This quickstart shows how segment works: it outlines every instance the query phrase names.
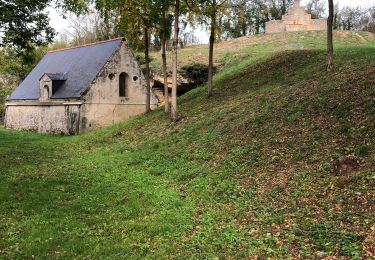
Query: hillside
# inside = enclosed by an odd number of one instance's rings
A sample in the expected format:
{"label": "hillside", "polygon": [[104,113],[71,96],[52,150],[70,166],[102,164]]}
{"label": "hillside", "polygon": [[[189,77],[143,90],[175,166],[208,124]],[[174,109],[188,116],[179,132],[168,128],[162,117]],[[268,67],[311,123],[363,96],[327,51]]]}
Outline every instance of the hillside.
{"label": "hillside", "polygon": [[[234,62],[245,59],[254,58],[261,58],[265,56],[273,54],[277,52],[288,50],[307,50],[326,49],[326,36],[324,31],[311,31],[309,32],[292,32],[287,34],[281,33],[265,35],[263,34],[238,38],[230,41],[222,41],[215,46],[214,58],[215,67],[222,68]],[[375,35],[367,32],[339,31],[334,31],[335,48],[344,48],[348,46],[365,46],[375,41]],[[208,49],[206,45],[198,45],[179,50],[179,59],[178,63],[179,67],[193,63],[197,63],[208,64]],[[161,54],[156,52],[151,55],[153,59],[152,66],[155,71],[160,73],[162,69]],[[170,55],[167,55],[168,60],[171,60]]]}
{"label": "hillside", "polygon": [[[375,256],[373,243],[375,236],[374,208],[375,136],[375,36],[370,34],[336,32],[335,70],[331,75],[325,72],[324,35],[314,32],[282,34],[245,38],[219,44],[216,60],[223,62],[221,71],[215,76],[214,97],[207,100],[205,86],[197,88],[179,98],[181,121],[171,125],[161,109],[124,123],[84,135],[72,137],[58,137],[0,129],[0,169],[2,180],[0,184],[0,257],[5,258],[182,258],[312,258],[371,258]],[[358,158],[360,164],[349,171],[339,174],[334,167],[336,159],[352,154]],[[182,63],[201,59],[207,51],[204,45],[181,51]]]}

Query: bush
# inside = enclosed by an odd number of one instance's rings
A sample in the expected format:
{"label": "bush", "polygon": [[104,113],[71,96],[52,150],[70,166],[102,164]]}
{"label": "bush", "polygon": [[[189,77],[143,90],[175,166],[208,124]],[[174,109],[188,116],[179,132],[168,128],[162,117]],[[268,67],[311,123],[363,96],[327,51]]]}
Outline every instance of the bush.
{"label": "bush", "polygon": [[4,123],[3,122],[4,115],[5,111],[5,103],[6,99],[11,93],[14,89],[14,87],[13,85],[11,86],[5,83],[1,83],[1,80],[0,82],[0,124]]}
{"label": "bush", "polygon": [[182,69],[181,67],[180,73],[183,77],[199,85],[204,83],[207,82],[208,78],[208,66],[198,63],[194,63],[183,66]]}
{"label": "bush", "polygon": [[[142,66],[146,64],[146,62],[144,54],[138,53],[135,57],[138,62],[140,66]],[[151,57],[149,57],[149,61],[152,62],[153,60],[153,58]]]}

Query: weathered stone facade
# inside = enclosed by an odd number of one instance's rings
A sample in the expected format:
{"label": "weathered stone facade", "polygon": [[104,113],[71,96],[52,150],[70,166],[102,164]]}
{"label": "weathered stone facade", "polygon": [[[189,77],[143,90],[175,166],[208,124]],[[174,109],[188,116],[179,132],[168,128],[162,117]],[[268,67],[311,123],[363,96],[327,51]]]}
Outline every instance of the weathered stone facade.
{"label": "weathered stone facade", "polygon": [[6,114],[4,122],[6,127],[21,130],[36,131],[36,132],[56,134],[64,134],[71,135],[80,133],[79,121],[81,102],[68,102],[64,103],[60,102],[51,102],[47,103],[33,102],[32,101],[28,102],[14,102],[7,104],[6,110]]}
{"label": "weathered stone facade", "polygon": [[[106,126],[129,119],[146,111],[146,83],[145,78],[137,62],[128,46],[124,44],[121,47],[103,69],[91,86],[87,92],[83,95],[82,99],[84,102],[81,107],[81,111],[80,130],[84,132],[93,129]],[[124,72],[127,74],[127,97],[119,97],[119,86],[120,74]],[[157,108],[158,101],[153,92],[151,92],[151,109]]]}
{"label": "weathered stone facade", "polygon": [[[128,46],[123,42],[100,71],[96,78],[81,96],[80,98],[74,99],[51,99],[51,81],[47,74],[40,79],[40,96],[39,100],[11,100],[6,103],[6,116],[4,121],[5,127],[10,128],[24,130],[30,130],[44,133],[61,134],[77,134],[113,124],[128,119],[145,112],[146,96],[146,85],[144,76],[136,60]],[[119,81],[126,79],[126,95],[119,96]],[[158,101],[155,95],[151,92],[151,107],[154,108],[158,106]]]}
{"label": "weathered stone facade", "polygon": [[302,7],[299,0],[295,0],[293,6],[289,9],[287,14],[282,16],[282,20],[277,20],[271,21],[266,23],[266,33],[274,33],[283,32],[300,31],[323,30],[327,30],[327,21],[324,19],[312,19],[311,15],[307,13],[304,7]]}

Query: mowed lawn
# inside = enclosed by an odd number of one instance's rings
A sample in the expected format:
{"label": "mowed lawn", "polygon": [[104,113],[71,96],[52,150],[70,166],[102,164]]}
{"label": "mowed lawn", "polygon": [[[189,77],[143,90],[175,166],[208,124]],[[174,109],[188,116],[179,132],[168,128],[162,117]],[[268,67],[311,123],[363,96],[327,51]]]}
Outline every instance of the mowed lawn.
{"label": "mowed lawn", "polygon": [[139,166],[141,158],[146,158],[147,154],[131,154],[130,150],[109,151],[103,147],[80,147],[80,138],[42,136],[30,133],[19,133],[0,129],[0,156],[1,182],[0,186],[1,208],[0,241],[1,255],[6,258],[28,258],[33,255],[38,258],[75,257],[122,257],[126,256],[141,257],[151,253],[161,256],[174,251],[175,247],[171,242],[180,238],[181,231],[192,225],[193,209],[191,202],[181,197],[176,188],[164,179],[150,174],[147,168]]}
{"label": "mowed lawn", "polygon": [[[215,78],[215,96],[210,99],[206,98],[206,87],[202,86],[179,98],[181,121],[171,125],[162,108],[124,123],[79,136],[65,137],[0,129],[0,258],[70,259],[209,258],[319,258],[328,257],[361,259],[374,257],[375,119],[375,41],[369,35],[361,36],[350,33],[341,37],[335,53],[335,70],[331,75],[325,72],[325,50],[312,45],[314,41],[325,42],[320,34],[280,34],[285,41],[290,37],[289,51],[270,50],[266,39],[252,47],[240,42],[238,49],[242,57],[228,51],[225,65]],[[333,166],[335,159],[350,154],[356,155],[360,163],[359,167],[344,175],[337,175]],[[302,43],[296,45],[298,36]]]}

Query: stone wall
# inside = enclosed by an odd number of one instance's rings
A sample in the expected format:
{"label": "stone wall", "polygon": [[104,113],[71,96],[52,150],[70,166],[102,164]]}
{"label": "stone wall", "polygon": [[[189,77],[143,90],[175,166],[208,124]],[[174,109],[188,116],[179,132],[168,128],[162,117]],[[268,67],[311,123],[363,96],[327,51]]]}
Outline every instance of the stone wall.
{"label": "stone wall", "polygon": [[300,1],[295,1],[292,7],[288,11],[287,15],[283,15],[282,20],[278,20],[272,21],[266,23],[266,33],[290,32],[295,31],[300,31],[323,30],[327,30],[327,21],[324,19],[312,19],[310,14],[307,14],[304,7],[300,6]]}
{"label": "stone wall", "polygon": [[51,103],[41,104],[37,102],[28,101],[30,102],[16,102],[7,104],[5,123],[5,127],[14,129],[34,131],[44,133],[71,135],[79,133],[80,103],[72,103],[68,104],[64,103]]}

